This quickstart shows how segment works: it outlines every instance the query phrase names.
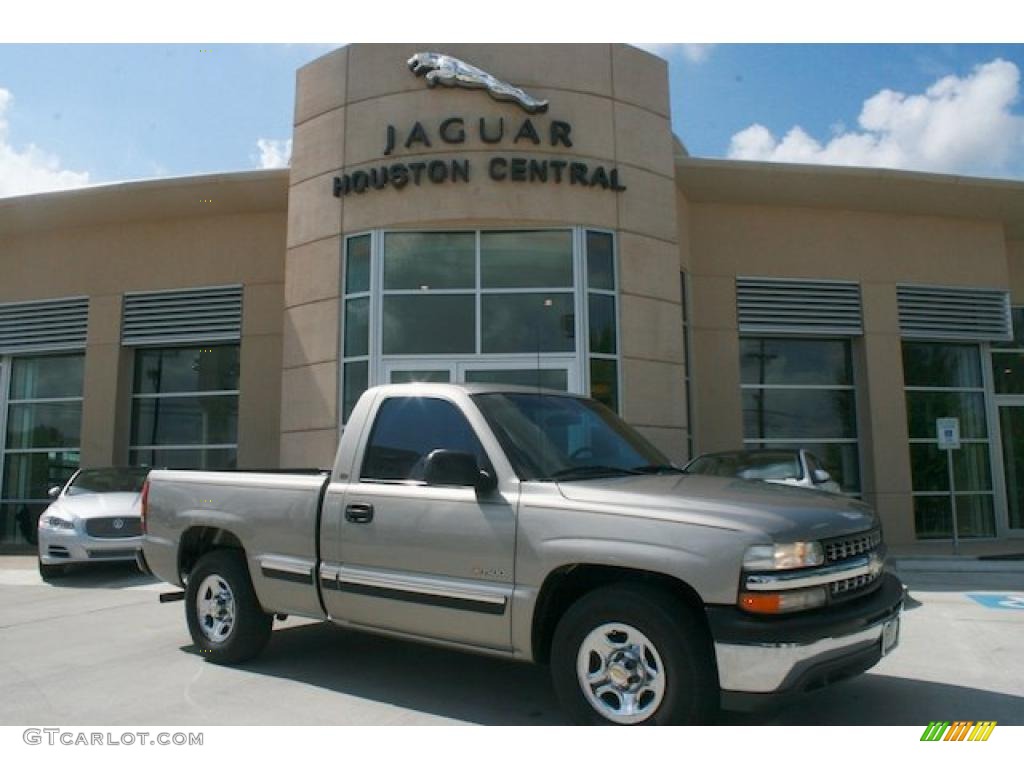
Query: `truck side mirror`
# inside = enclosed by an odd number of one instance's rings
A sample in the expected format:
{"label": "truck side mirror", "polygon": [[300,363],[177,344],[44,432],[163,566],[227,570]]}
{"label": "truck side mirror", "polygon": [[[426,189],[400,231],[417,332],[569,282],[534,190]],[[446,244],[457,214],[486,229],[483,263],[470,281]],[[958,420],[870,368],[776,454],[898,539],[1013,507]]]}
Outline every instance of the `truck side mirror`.
{"label": "truck side mirror", "polygon": [[830,473],[823,469],[817,468],[812,473],[812,479],[815,484],[823,484],[828,482],[832,479]]}
{"label": "truck side mirror", "polygon": [[492,491],[496,486],[496,480],[490,473],[480,468],[474,455],[470,453],[443,449],[436,449],[429,453],[425,461],[423,474],[424,480],[428,485],[439,486],[473,487],[480,493]]}

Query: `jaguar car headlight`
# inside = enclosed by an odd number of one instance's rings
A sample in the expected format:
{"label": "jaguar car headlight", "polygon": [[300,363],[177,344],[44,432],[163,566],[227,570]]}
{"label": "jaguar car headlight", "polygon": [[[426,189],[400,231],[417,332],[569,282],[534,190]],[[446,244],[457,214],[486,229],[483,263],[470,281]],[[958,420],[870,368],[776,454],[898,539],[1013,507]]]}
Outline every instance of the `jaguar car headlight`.
{"label": "jaguar car headlight", "polygon": [[744,570],[785,570],[823,565],[824,559],[824,553],[822,545],[818,541],[803,542],[781,543],[750,546],[744,554],[743,565]]}
{"label": "jaguar car headlight", "polygon": [[74,530],[74,522],[70,520],[51,514],[43,516],[40,520],[40,527],[44,527],[57,530]]}

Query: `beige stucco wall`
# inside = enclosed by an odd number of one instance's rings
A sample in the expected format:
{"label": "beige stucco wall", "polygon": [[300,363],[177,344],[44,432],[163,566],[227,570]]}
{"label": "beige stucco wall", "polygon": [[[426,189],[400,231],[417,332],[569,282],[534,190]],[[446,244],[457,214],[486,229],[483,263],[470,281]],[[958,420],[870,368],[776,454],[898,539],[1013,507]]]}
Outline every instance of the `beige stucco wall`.
{"label": "beige stucco wall", "polygon": [[[282,198],[280,211],[147,219],[62,229],[55,220],[53,226],[0,236],[0,302],[88,295],[89,309],[83,400],[82,463],[87,466],[127,463],[133,351],[120,345],[122,296],[125,292],[158,290],[240,283],[244,285],[238,434],[240,467],[266,467],[278,465],[280,388],[274,372],[280,369],[285,217]],[[31,207],[35,203],[27,198],[22,205]]]}
{"label": "beige stucco wall", "polygon": [[1008,240],[1006,244],[1011,292],[1011,301],[1015,304],[1024,304],[1024,240]]}
{"label": "beige stucco wall", "polygon": [[[674,456],[683,458],[685,447],[678,239],[666,64],[659,58],[623,45],[530,45],[412,44],[404,45],[353,45],[337,50],[298,70],[286,261],[281,433],[282,460],[285,465],[326,465],[332,460],[338,422],[338,352],[342,238],[347,234],[374,228],[512,227],[590,224],[618,232],[621,276],[622,413]],[[571,122],[573,147],[513,143],[511,135],[528,115],[516,105],[496,102],[481,91],[428,87],[404,65],[414,51],[438,50],[470,62],[551,102],[548,113],[530,117],[543,138],[552,120]],[[470,182],[388,188],[337,198],[331,194],[335,174],[415,159],[471,158]],[[497,182],[488,177],[486,163],[491,156],[556,157],[619,168],[626,192],[551,183]],[[432,147],[397,148],[385,158],[385,126],[395,125],[400,135],[419,120],[433,137]],[[481,117],[506,120],[506,139],[499,144],[484,144],[471,129]],[[438,123],[451,115],[466,119],[466,143],[451,145],[438,141]]]}
{"label": "beige stucco wall", "polygon": [[1010,278],[1003,225],[987,221],[840,210],[693,202],[689,208],[690,255],[693,277],[693,363],[697,453],[741,447],[743,435],[735,290],[735,276],[780,277],[857,280],[862,288],[864,336],[856,341],[859,428],[865,498],[883,514],[890,542],[901,543],[913,540],[910,466],[896,295],[897,282],[1007,288]]}

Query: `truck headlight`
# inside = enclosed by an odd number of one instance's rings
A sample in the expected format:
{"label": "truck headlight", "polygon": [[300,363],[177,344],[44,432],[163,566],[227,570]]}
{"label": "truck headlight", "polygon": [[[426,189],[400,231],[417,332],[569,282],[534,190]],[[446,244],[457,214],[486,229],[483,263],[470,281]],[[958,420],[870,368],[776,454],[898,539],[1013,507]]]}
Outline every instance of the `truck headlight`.
{"label": "truck headlight", "polygon": [[54,515],[44,515],[40,520],[40,527],[44,527],[61,530],[74,530],[74,522]]}
{"label": "truck headlight", "polygon": [[746,570],[782,570],[818,566],[824,562],[824,551],[819,541],[782,543],[749,546],[744,555],[742,567]]}

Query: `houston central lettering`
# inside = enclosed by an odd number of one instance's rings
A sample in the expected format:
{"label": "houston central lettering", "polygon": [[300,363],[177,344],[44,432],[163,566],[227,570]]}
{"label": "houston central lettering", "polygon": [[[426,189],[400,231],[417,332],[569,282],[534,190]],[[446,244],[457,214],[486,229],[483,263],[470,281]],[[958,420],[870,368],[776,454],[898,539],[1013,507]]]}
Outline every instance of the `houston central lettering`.
{"label": "houston central lettering", "polygon": [[[569,160],[495,156],[487,162],[488,177],[497,182],[524,182],[566,184],[585,187],[599,188],[618,192],[626,190],[626,186],[620,182],[619,169]],[[333,178],[333,193],[335,197],[343,197],[351,193],[362,194],[374,189],[383,189],[390,186],[400,190],[410,184],[419,186],[425,183],[438,184],[449,182],[469,182],[471,175],[471,161],[467,159],[429,160],[405,163],[395,163],[357,170]]]}

